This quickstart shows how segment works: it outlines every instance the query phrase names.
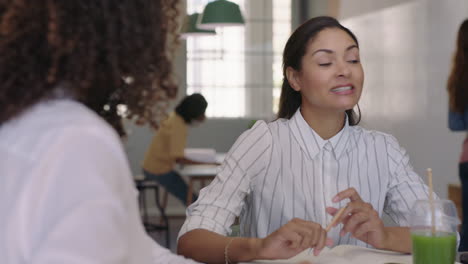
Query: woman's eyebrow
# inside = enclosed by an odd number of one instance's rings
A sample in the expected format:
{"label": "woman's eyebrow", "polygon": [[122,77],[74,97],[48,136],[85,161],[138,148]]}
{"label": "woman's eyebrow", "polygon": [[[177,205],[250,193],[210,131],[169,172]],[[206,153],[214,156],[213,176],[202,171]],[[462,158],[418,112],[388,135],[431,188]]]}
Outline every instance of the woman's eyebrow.
{"label": "woman's eyebrow", "polygon": [[[336,53],[332,50],[328,49],[319,49],[315,51],[310,55],[313,55],[319,52],[324,52],[330,54]],[[358,49],[359,49],[357,45],[353,44],[346,48],[346,51],[348,51],[355,48]]]}
{"label": "woman's eyebrow", "polygon": [[329,49],[319,49],[315,51],[310,55],[313,55],[319,52],[324,52],[330,54],[334,53],[334,51]]}
{"label": "woman's eyebrow", "polygon": [[360,48],[356,45],[355,44],[351,45],[345,50],[348,51],[354,48],[358,49]]}

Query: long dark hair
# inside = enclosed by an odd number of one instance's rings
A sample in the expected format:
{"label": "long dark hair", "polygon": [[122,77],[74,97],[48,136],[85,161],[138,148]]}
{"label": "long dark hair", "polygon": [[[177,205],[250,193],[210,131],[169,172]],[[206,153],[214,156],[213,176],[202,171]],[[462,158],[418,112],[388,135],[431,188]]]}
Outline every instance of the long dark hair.
{"label": "long dark hair", "polygon": [[175,112],[183,118],[185,122],[189,124],[195,119],[199,118],[204,115],[208,104],[204,97],[200,93],[195,93],[186,97],[176,106]]}
{"label": "long dark hair", "polygon": [[449,105],[451,110],[455,112],[462,113],[468,108],[468,19],[461,24],[458,32],[457,45],[455,53],[453,59],[453,63],[451,72],[449,76],[447,88],[449,95]]}
{"label": "long dark hair", "polygon": [[[301,62],[304,55],[305,55],[308,44],[318,33],[327,28],[338,28],[348,33],[355,42],[358,47],[359,45],[357,39],[353,33],[347,28],[343,26],[334,18],[326,16],[321,16],[310,19],[297,28],[290,37],[287,42],[283,52],[283,81],[278,114],[278,118],[283,118],[290,119],[301,105],[301,96],[300,92],[294,90],[289,83],[286,74],[286,70],[289,66],[297,71],[301,71]],[[360,122],[361,116],[360,110],[358,106],[358,114],[357,116],[353,109],[346,110],[346,112],[348,119],[350,125],[356,125]]]}
{"label": "long dark hair", "polygon": [[0,125],[11,119],[39,101],[53,97],[54,91],[59,87],[106,119],[122,136],[124,133],[117,107],[120,103],[127,107],[126,117],[135,120],[139,123],[149,123],[154,126],[158,126],[158,121],[166,115],[167,99],[176,97],[177,87],[172,78],[172,56],[176,42],[176,34],[179,10],[179,0],[156,1],[152,0],[82,0],[78,1],[62,0],[0,0]]}

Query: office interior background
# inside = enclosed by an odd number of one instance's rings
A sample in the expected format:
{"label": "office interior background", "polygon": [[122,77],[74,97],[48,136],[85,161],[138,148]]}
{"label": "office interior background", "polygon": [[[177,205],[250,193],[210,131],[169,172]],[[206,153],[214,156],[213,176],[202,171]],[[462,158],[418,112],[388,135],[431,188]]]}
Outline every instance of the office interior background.
{"label": "office interior background", "polygon": [[[281,59],[282,50],[290,33],[304,20],[319,15],[330,15],[337,18],[355,33],[360,43],[361,59],[365,74],[364,90],[360,103],[363,127],[392,134],[408,152],[415,171],[425,180],[425,172],[428,167],[433,169],[435,190],[440,197],[447,198],[447,185],[458,183],[458,159],[465,133],[453,133],[447,128],[448,102],[446,83],[455,46],[456,33],[461,22],[468,17],[468,1],[462,0],[298,0],[230,0],[239,4],[247,23],[242,27],[221,29],[215,35],[182,40],[176,57],[175,72],[179,85],[178,99],[193,92],[201,92],[208,99],[207,121],[189,131],[188,147],[214,148],[219,152],[227,152],[238,136],[249,127],[254,119],[274,120],[277,107],[282,76]],[[155,132],[151,128],[126,124],[130,135],[124,143],[134,174],[141,174],[140,164]],[[188,13],[200,12],[209,0],[188,0],[184,3]],[[167,210],[168,215],[183,215],[186,208],[171,198]]]}

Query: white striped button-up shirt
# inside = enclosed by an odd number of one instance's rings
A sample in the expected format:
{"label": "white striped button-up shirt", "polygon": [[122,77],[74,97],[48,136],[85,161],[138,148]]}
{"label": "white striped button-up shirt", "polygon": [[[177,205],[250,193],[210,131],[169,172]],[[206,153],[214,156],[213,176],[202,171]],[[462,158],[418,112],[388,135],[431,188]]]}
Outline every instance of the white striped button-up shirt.
{"label": "white striped button-up shirt", "polygon": [[[384,211],[400,226],[409,226],[409,210],[416,199],[427,199],[428,189],[420,177],[412,170],[407,153],[392,136],[380,132],[366,130],[358,126],[349,126],[347,120],[343,129],[336,135],[328,140],[323,140],[306,122],[298,109],[291,119],[279,119],[268,124],[262,121],[257,122],[253,128],[243,133],[230,150],[217,176],[212,183],[201,191],[199,199],[187,209],[187,218],[178,237],[191,230],[201,228],[225,235],[230,232],[230,228],[236,217],[240,216],[240,236],[264,238],[295,217],[318,223],[324,227],[333,219],[324,208],[331,206],[338,208],[345,206],[349,199],[333,204],[332,199],[337,193],[353,186],[365,202],[369,202],[381,217]],[[370,246],[348,235],[339,237],[341,224],[329,231],[329,235],[336,244],[352,244],[364,246]]]}

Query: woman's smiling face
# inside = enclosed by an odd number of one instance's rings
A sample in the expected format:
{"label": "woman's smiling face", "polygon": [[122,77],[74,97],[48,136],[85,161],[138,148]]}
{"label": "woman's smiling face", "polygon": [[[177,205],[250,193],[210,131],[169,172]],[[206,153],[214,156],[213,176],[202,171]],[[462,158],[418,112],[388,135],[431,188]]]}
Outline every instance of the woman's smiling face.
{"label": "woman's smiling face", "polygon": [[296,91],[300,91],[302,98],[301,108],[313,111],[315,110],[324,111],[336,111],[343,112],[354,107],[358,102],[361,94],[364,77],[363,69],[360,62],[359,49],[356,43],[350,35],[341,29],[335,28],[327,28],[318,33],[316,37],[309,41],[306,52],[301,61],[301,70],[297,71],[291,68],[287,70],[288,81]]}

